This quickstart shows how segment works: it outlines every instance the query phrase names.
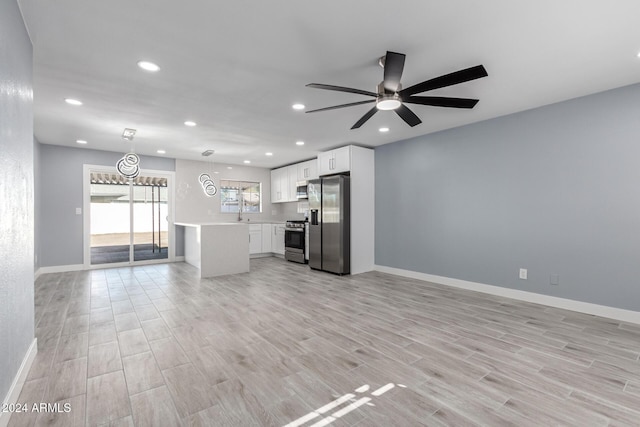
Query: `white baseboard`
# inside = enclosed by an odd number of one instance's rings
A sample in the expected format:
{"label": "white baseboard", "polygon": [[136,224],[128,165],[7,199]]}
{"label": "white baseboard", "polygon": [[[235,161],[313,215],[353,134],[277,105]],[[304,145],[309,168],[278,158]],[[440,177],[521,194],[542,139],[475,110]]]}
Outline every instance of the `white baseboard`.
{"label": "white baseboard", "polygon": [[[74,265],[66,265],[54,266],[40,267],[35,273],[34,281],[35,279],[36,281],[38,277],[43,274],[54,273],[60,273],[78,271],[86,270],[84,264],[78,264]],[[105,264],[90,267],[89,269],[101,269],[114,267],[118,267],[129,266],[129,263],[119,263],[115,265]],[[139,262],[138,265],[149,265],[154,264],[163,263],[163,261],[149,260],[149,262]],[[185,257],[183,256],[174,256],[174,262],[185,262]]]}
{"label": "white baseboard", "polygon": [[42,274],[54,273],[58,273],[84,270],[84,264],[77,264],[75,265],[66,265],[54,266],[40,267],[38,270],[38,276]]}
{"label": "white baseboard", "polygon": [[640,312],[595,304],[519,290],[457,279],[389,267],[386,266],[376,265],[375,270],[381,272],[425,281],[494,295],[559,308],[636,324],[640,324]]}
{"label": "white baseboard", "polygon": [[[17,403],[19,397],[28,374],[37,353],[37,338],[34,338],[28,350],[14,379],[3,403],[3,406]],[[8,424],[11,416],[11,412],[0,412],[0,427],[6,427]]]}

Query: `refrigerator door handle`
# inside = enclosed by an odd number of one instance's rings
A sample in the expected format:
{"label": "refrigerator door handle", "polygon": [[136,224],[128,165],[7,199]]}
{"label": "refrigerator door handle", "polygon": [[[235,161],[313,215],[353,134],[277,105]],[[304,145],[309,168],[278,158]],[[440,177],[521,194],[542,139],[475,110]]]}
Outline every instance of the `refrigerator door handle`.
{"label": "refrigerator door handle", "polygon": [[316,209],[312,209],[311,212],[311,225],[319,225],[318,220],[318,210]]}

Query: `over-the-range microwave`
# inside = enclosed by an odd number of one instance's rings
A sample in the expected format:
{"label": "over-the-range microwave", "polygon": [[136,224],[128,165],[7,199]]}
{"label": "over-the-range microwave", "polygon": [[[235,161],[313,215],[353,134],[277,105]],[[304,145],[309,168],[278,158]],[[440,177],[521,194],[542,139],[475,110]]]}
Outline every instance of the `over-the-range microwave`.
{"label": "over-the-range microwave", "polygon": [[299,181],[297,182],[296,183],[296,198],[299,200],[308,199],[308,182],[306,181]]}

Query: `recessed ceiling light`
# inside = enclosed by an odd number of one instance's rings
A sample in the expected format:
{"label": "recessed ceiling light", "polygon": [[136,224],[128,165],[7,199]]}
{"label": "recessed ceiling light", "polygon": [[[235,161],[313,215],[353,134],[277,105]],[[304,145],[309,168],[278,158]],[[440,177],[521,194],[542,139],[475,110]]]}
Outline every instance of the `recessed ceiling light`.
{"label": "recessed ceiling light", "polygon": [[227,169],[232,170],[230,169],[234,169],[230,166],[228,166]]}
{"label": "recessed ceiling light", "polygon": [[305,144],[305,142],[303,141],[298,141],[297,140],[296,145],[301,146]]}
{"label": "recessed ceiling light", "polygon": [[246,164],[250,164],[252,162],[249,160],[244,160],[245,165]]}
{"label": "recessed ceiling light", "polygon": [[295,110],[303,110],[305,107],[305,105],[300,103],[295,103],[297,104],[293,104],[292,107]]}
{"label": "recessed ceiling light", "polygon": [[380,129],[379,127],[379,132],[383,132],[382,133],[390,131],[389,130],[389,128],[387,127],[381,127]]}
{"label": "recessed ceiling light", "polygon": [[271,152],[266,152],[265,155],[268,156],[273,156],[273,153]]}
{"label": "recessed ceiling light", "polygon": [[214,174],[219,174],[219,171],[214,171]]}
{"label": "recessed ceiling light", "polygon": [[193,127],[197,125],[197,123],[193,121],[192,121],[189,120],[184,122],[184,125],[191,127]]}
{"label": "recessed ceiling light", "polygon": [[156,153],[160,154],[164,154],[167,152],[164,150],[160,149],[156,151],[158,152]]}
{"label": "recessed ceiling light", "polygon": [[640,58],[640,52],[638,52],[637,56]]}
{"label": "recessed ceiling light", "polygon": [[76,143],[81,144],[87,144],[87,141],[86,140],[82,140],[78,139],[77,141],[76,139]]}
{"label": "recessed ceiling light", "polygon": [[78,106],[80,106],[84,104],[80,101],[76,99],[69,98],[65,98],[65,102],[71,105]]}
{"label": "recessed ceiling light", "polygon": [[157,64],[147,61],[138,61],[137,65],[142,69],[146,71],[152,72],[156,72],[160,70],[160,68]]}

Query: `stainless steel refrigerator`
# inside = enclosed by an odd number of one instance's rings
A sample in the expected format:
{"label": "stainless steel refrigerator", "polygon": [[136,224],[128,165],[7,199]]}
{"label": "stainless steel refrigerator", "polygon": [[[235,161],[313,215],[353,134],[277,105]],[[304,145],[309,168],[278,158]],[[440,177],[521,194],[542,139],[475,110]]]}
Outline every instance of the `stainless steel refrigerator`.
{"label": "stainless steel refrigerator", "polygon": [[350,274],[350,179],[348,175],[336,175],[308,181],[308,196],[310,213],[309,232],[309,264],[311,268],[339,274]]}

